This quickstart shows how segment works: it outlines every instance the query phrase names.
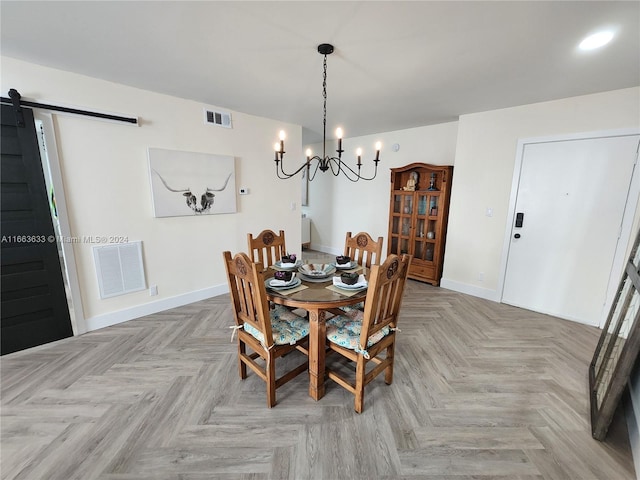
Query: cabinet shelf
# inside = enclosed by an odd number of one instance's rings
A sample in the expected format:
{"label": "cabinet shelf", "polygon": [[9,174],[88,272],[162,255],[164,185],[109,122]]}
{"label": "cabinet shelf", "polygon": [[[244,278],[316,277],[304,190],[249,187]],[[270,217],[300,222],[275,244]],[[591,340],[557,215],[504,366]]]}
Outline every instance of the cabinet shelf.
{"label": "cabinet shelf", "polygon": [[[400,254],[408,253],[414,256],[409,270],[409,277],[436,285],[440,282],[442,271],[453,167],[432,165],[421,163],[414,163],[403,167],[391,169],[391,186],[388,253]],[[405,188],[415,186],[415,190]]]}

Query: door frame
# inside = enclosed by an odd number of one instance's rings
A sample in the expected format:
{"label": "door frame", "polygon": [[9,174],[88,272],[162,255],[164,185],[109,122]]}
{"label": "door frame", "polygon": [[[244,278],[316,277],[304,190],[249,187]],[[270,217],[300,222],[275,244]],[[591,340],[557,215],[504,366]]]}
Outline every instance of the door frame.
{"label": "door frame", "polygon": [[[519,139],[517,145],[511,191],[502,251],[497,290],[499,294],[499,302],[502,303],[503,298],[508,259],[515,217],[520,178],[526,145],[545,143],[552,143],[568,141],[640,135],[640,128],[627,128],[620,129],[575,133]],[[613,300],[623,269],[632,238],[632,228],[640,194],[640,168],[637,163],[638,153],[636,151],[636,160],[623,213],[623,218],[612,266],[609,275],[606,298],[598,325],[592,325],[602,328]]]}
{"label": "door frame", "polygon": [[[62,175],[57,146],[53,115],[34,108],[34,119],[42,122],[42,126],[44,133],[45,145],[47,152],[47,157],[51,174],[51,180],[55,193],[56,208],[62,237],[72,238]],[[73,331],[74,335],[79,335],[87,332],[88,330],[83,308],[80,286],[77,271],[77,266],[73,247],[74,243],[70,241],[62,242],[58,239],[61,244],[65,264],[63,274],[68,279],[73,309],[71,316]],[[41,162],[45,162],[44,157]]]}

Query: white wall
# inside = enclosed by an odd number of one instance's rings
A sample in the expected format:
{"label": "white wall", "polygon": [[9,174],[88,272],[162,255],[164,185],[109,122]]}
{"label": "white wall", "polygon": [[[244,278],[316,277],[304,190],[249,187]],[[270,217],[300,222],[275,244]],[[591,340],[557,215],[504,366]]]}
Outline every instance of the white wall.
{"label": "white wall", "polygon": [[[203,104],[2,57],[1,90],[6,93],[11,87],[17,89],[24,99],[139,117],[140,127],[68,115],[55,115],[55,128],[72,236],[118,235],[142,241],[147,284],[158,285],[159,296],[151,297],[144,291],[103,300],[99,296],[91,244],[76,244],[73,249],[75,254],[85,319],[79,322],[79,333],[222,292],[227,288],[221,251],[246,251],[246,234],[268,228],[285,230],[290,251],[300,251],[300,210],[290,210],[291,202],[300,203],[300,183],[291,183],[287,189],[275,178],[272,146],[280,129],[286,129],[288,134],[288,152],[291,157],[301,158],[301,127],[232,111],[233,130],[203,124]],[[237,186],[249,187],[251,194],[237,197],[238,214],[153,218],[147,160],[147,147],[235,156]]]}
{"label": "white wall", "polygon": [[[346,232],[355,233],[366,230],[373,238],[384,237],[383,256],[386,256],[387,247],[388,221],[390,194],[390,169],[411,163],[418,162],[440,165],[453,165],[458,122],[441,124],[359,137],[347,138],[343,140],[343,157],[350,166],[354,167],[356,163],[355,150],[359,147],[363,149],[362,164],[362,176],[370,176],[373,172],[374,145],[377,140],[382,142],[377,178],[371,181],[350,182],[341,175],[336,178],[329,171],[323,174],[319,172],[309,187],[309,205],[302,208],[312,220],[312,248],[330,253],[341,254],[343,250]],[[336,145],[334,141],[327,141],[327,154],[335,155]],[[322,152],[322,145],[311,145],[312,150],[317,154]],[[391,146],[397,143],[400,147],[397,152],[393,152]]]}
{"label": "white wall", "polygon": [[[502,254],[518,139],[596,131],[635,128],[640,127],[640,87],[626,89],[462,116],[459,121],[451,204],[442,286],[456,290],[499,301],[502,295],[498,290]],[[640,368],[636,370],[630,381],[631,409],[635,414],[635,422],[629,415],[629,429],[633,444],[637,450],[640,416]],[[640,212],[636,211],[632,236],[637,232]],[[634,454],[635,465],[640,465],[640,452],[636,450]],[[493,208],[493,217],[485,217],[486,207]],[[480,282],[477,275],[480,271],[485,272],[484,281]]]}
{"label": "white wall", "polygon": [[[355,164],[355,148],[363,147],[363,174],[372,172],[372,154],[374,142],[381,139],[383,146],[377,179],[369,182],[352,183],[341,177],[335,178],[329,173],[319,173],[309,187],[309,206],[302,209],[312,218],[312,247],[327,252],[339,252],[343,249],[345,232],[364,230],[375,236],[387,237],[389,200],[389,168],[416,162],[454,165],[453,186],[444,266],[443,285],[499,301],[498,285],[503,244],[518,140],[525,138],[635,127],[640,126],[640,87],[626,89],[461,116],[460,121],[437,125],[343,139],[344,157],[351,166]],[[328,152],[334,154],[335,142],[328,141]],[[486,207],[493,208],[493,217],[485,217]],[[392,152],[391,147],[395,142],[401,146],[399,152]],[[321,151],[321,145],[312,145],[315,154]],[[477,280],[479,271],[484,272],[484,281]]]}
{"label": "white wall", "polygon": [[[442,285],[447,287],[499,301],[501,293],[497,291],[501,273],[500,268],[518,139],[634,127],[640,126],[640,87],[608,92],[461,116],[459,122],[447,242]],[[487,207],[493,208],[493,217],[486,217],[485,212]],[[478,281],[478,274],[484,271],[484,281]]]}

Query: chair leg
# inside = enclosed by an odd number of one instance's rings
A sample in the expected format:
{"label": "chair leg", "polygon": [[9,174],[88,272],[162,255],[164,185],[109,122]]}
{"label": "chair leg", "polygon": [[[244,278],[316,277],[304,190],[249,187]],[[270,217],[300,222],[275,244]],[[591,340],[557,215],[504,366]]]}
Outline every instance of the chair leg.
{"label": "chair leg", "polygon": [[385,370],[385,383],[390,385],[392,383],[393,379],[394,355],[395,342],[393,342],[386,348],[386,357],[389,361],[389,366]]}
{"label": "chair leg", "polygon": [[266,374],[267,394],[267,404],[270,409],[276,404],[276,387],[275,383],[276,379],[275,360],[270,354],[267,356],[265,370]]}
{"label": "chair leg", "polygon": [[357,361],[356,369],[356,373],[355,396],[355,405],[354,405],[356,413],[362,413],[363,409],[364,399],[364,388],[365,366],[365,360],[361,354]]}
{"label": "chair leg", "polygon": [[242,356],[246,354],[246,347],[243,341],[239,340],[238,341],[238,354],[239,368],[239,372],[241,379],[246,379],[247,377],[247,369],[246,365],[242,360]]}

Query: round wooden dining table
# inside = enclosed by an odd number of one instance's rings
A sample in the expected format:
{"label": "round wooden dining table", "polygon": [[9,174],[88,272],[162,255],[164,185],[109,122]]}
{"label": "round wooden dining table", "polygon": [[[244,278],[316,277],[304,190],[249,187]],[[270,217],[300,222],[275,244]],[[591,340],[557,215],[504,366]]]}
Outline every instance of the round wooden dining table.
{"label": "round wooden dining table", "polygon": [[[339,307],[351,305],[364,301],[367,293],[367,289],[355,292],[339,293],[335,290],[326,288],[332,286],[332,277],[340,274],[339,270],[322,282],[305,280],[303,276],[299,275],[305,288],[289,294],[287,290],[276,291],[267,287],[268,299],[274,303],[293,308],[300,308],[308,311],[310,325],[309,342],[309,395],[317,401],[324,396],[325,358],[326,327],[325,316],[327,312],[340,314]],[[270,267],[265,273],[265,280],[273,276],[274,272]],[[367,268],[362,267],[358,273],[364,274],[368,278]]]}

